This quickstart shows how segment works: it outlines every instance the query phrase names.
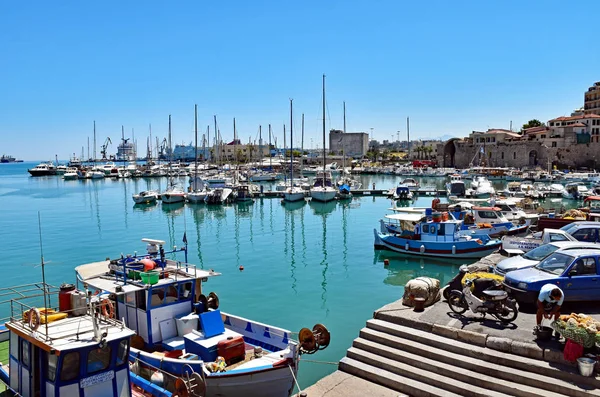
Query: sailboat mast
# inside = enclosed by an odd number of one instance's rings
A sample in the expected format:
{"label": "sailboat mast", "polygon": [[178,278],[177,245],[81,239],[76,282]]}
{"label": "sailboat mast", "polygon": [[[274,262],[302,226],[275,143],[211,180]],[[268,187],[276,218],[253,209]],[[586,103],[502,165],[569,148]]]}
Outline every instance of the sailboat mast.
{"label": "sailboat mast", "polygon": [[410,138],[409,121],[409,117],[407,117],[407,139],[408,157],[409,162],[411,158],[411,151]]}
{"label": "sailboat mast", "polygon": [[236,164],[235,169],[234,178],[234,182],[237,183],[237,178],[238,160],[237,156],[236,129],[236,120],[234,116],[233,120],[233,124],[234,140],[233,139],[234,160]]}
{"label": "sailboat mast", "polygon": [[291,172],[290,170],[291,175],[290,180],[291,178],[290,188],[293,188],[293,99],[290,99],[290,162]]}
{"label": "sailboat mast", "polygon": [[194,119],[195,135],[195,164],[194,185],[194,191],[198,190],[197,189],[197,181],[198,171],[197,167],[198,151],[198,141],[197,143],[198,137],[198,133],[197,112],[197,104],[195,104],[195,115]]}
{"label": "sailboat mast", "polygon": [[122,124],[122,142],[121,155],[123,158],[123,163],[125,166],[125,158],[123,157],[124,153],[125,145],[124,131],[124,127]]}
{"label": "sailboat mast", "polygon": [[[208,125],[207,128],[207,137],[206,142],[208,143],[209,147],[209,151],[210,153],[210,144],[211,146],[210,139],[210,125]],[[209,160],[213,160],[212,159],[209,153],[209,156],[207,156]],[[204,155],[206,155],[206,151],[204,151]]]}
{"label": "sailboat mast", "polygon": [[322,126],[323,154],[323,172],[322,176],[323,180],[323,188],[325,185],[325,178],[326,158],[325,137],[325,130],[326,126],[325,121],[325,106],[326,102],[325,93],[325,74],[323,74],[323,91],[322,96],[323,100],[322,109],[322,114],[323,118],[322,122]]}
{"label": "sailboat mast", "polygon": [[95,165],[96,157],[96,126],[95,121],[94,119],[93,140],[93,159]]}
{"label": "sailboat mast", "polygon": [[342,173],[342,177],[344,176],[345,168],[345,144],[346,124],[346,110],[345,101],[343,101],[343,127],[342,146],[343,162]]}
{"label": "sailboat mast", "polygon": [[272,172],[272,163],[271,146],[271,135],[272,131],[271,128],[271,124],[269,124],[269,152],[270,168]]}
{"label": "sailboat mast", "polygon": [[259,128],[259,150],[260,166],[262,172],[263,161],[262,154],[262,129],[260,125]]}
{"label": "sailboat mast", "polygon": [[302,177],[303,173],[302,175],[303,168],[303,155],[304,149],[303,151],[304,135],[304,113],[302,114],[301,131],[301,154],[300,171]]}
{"label": "sailboat mast", "polygon": [[[215,144],[217,141],[217,122],[216,115],[214,115],[214,128],[215,140]],[[218,154],[216,151],[216,144],[215,147],[215,160],[218,166]]]}

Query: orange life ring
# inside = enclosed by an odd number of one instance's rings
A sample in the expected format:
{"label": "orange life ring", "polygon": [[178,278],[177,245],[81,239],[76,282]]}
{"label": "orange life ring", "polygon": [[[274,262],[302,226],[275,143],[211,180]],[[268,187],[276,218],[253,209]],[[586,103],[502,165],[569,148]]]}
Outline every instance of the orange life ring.
{"label": "orange life ring", "polygon": [[108,299],[104,298],[106,299],[102,299],[101,303],[101,311],[102,315],[106,317],[113,318],[115,317],[115,312],[113,302]]}
{"label": "orange life ring", "polygon": [[40,311],[36,308],[31,308],[28,313],[28,324],[30,328],[34,331],[38,329],[41,323],[41,318]]}
{"label": "orange life ring", "polygon": [[175,396],[180,397],[188,397],[189,393],[187,385],[186,385],[184,380],[178,377],[175,381],[175,391],[173,395],[175,397]]}

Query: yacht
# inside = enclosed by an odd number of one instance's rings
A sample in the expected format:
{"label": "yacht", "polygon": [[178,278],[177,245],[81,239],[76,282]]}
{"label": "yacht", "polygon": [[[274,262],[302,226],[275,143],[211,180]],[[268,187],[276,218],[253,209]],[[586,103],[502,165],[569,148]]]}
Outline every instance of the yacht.
{"label": "yacht", "polygon": [[336,189],[332,186],[332,176],[330,172],[319,171],[315,177],[313,186],[311,189],[311,196],[314,200],[323,202],[327,202],[335,199],[337,193]]}
{"label": "yacht", "polygon": [[56,166],[51,162],[43,162],[31,169],[28,169],[28,171],[31,175],[32,176],[43,176],[56,175]]}

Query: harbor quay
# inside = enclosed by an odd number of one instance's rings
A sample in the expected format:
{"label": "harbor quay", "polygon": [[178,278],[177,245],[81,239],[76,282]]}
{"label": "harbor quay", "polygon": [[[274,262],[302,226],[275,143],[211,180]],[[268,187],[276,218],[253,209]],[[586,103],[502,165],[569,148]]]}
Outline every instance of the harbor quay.
{"label": "harbor quay", "polygon": [[[523,307],[514,323],[504,324],[492,318],[469,312],[458,315],[449,310],[445,298],[419,312],[397,300],[377,309],[348,349],[345,357],[341,359],[337,371],[296,395],[309,397],[354,396],[559,396],[600,396],[600,376],[581,376],[577,364],[564,359],[565,339],[538,340],[532,331],[536,323],[535,309]],[[600,321],[600,308],[596,302],[582,303],[565,303],[560,314],[584,313]],[[496,264],[507,257],[496,252],[473,264],[474,268]],[[596,354],[593,347],[585,352]],[[596,363],[596,374],[600,366]]]}

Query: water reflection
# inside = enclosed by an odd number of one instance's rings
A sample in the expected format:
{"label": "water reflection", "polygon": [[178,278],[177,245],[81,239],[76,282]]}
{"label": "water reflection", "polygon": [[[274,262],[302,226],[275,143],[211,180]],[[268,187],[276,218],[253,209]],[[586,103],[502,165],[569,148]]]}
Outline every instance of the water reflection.
{"label": "water reflection", "polygon": [[293,202],[289,202],[282,200],[282,204],[286,211],[295,211],[305,206],[306,204],[306,200],[301,200]]}
{"label": "water reflection", "polygon": [[388,271],[388,275],[384,280],[384,284],[399,286],[404,286],[410,280],[417,277],[430,277],[440,280],[440,286],[445,285],[455,274],[460,266],[464,263],[463,259],[438,258],[409,256],[403,256],[388,250],[375,250],[374,255],[374,264],[384,266],[384,260],[388,258],[389,264],[386,268]]}
{"label": "water reflection", "polygon": [[153,202],[153,203],[134,204],[133,206],[133,210],[135,211],[144,212],[151,211],[157,208],[158,207],[157,202]]}
{"label": "water reflection", "polygon": [[163,211],[174,216],[182,215],[185,205],[182,201],[181,203],[161,203],[161,207]]}
{"label": "water reflection", "polygon": [[313,210],[316,215],[326,215],[332,213],[335,209],[338,203],[335,200],[327,202],[320,202],[313,200],[310,201],[310,206]]}

